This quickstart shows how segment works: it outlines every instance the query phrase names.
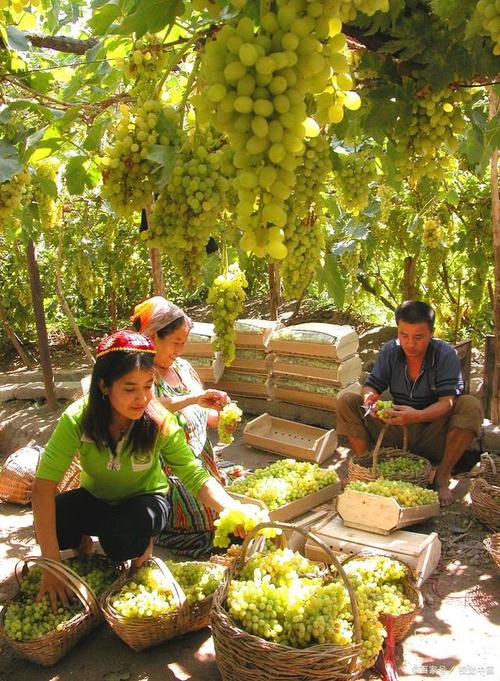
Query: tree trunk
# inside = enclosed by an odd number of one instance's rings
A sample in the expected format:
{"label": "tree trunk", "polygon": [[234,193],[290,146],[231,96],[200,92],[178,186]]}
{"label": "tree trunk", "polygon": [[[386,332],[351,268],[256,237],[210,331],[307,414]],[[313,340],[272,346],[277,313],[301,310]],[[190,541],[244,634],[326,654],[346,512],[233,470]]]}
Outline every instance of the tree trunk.
{"label": "tree trunk", "polygon": [[111,328],[111,332],[114,333],[117,331],[117,315],[116,296],[116,292],[114,282],[112,282],[110,292],[110,306]]}
{"label": "tree trunk", "polygon": [[161,257],[159,251],[154,248],[150,248],[150,257],[152,272],[152,278],[153,294],[160,296],[165,296],[165,287],[163,275],[161,265]]}
{"label": "tree trunk", "polygon": [[96,362],[86,342],[81,333],[77,323],[64,295],[61,274],[62,248],[62,235],[58,242],[56,269],[55,276],[57,293],[62,307],[81,346],[85,355],[92,365]]}
{"label": "tree trunk", "polygon": [[280,290],[279,267],[276,263],[270,263],[268,267],[268,275],[270,299],[270,317],[273,321],[278,319],[278,311],[280,304]]}
{"label": "tree trunk", "polygon": [[59,406],[56,398],[54,380],[51,362],[47,330],[43,305],[43,293],[40,278],[34,242],[29,239],[26,249],[31,291],[32,301],[36,325],[41,367],[44,381],[47,404],[48,410],[53,411]]}
{"label": "tree trunk", "polygon": [[407,256],[404,260],[404,264],[403,289],[403,300],[413,300],[417,298],[416,273],[417,258],[413,256]]}
{"label": "tree trunk", "polygon": [[11,326],[8,320],[6,312],[2,302],[0,300],[0,319],[5,329],[6,334],[23,362],[27,368],[32,368],[36,365],[33,359],[29,357]]}
{"label": "tree trunk", "polygon": [[[491,406],[491,422],[497,425],[500,421],[500,200],[498,188],[498,148],[492,152],[491,162],[492,216],[494,255],[494,304],[493,309],[495,348],[495,362],[493,376],[493,384]],[[490,120],[494,117],[499,109],[499,98],[491,87],[489,95],[489,116]]]}

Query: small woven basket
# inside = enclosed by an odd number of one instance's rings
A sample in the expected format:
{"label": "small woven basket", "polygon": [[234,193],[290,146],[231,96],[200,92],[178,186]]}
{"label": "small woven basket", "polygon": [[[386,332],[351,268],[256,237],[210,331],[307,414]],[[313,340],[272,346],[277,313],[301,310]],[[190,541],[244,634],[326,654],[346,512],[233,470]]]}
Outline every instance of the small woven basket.
{"label": "small woven basket", "polygon": [[485,547],[490,554],[496,564],[498,569],[500,569],[500,532],[497,533],[485,538],[483,543]]}
{"label": "small woven basket", "polygon": [[[25,505],[31,503],[32,488],[39,462],[43,449],[37,446],[28,445],[13,452],[6,460],[0,472],[0,499],[9,502]],[[75,456],[57,488],[58,493],[74,489],[80,486],[80,473],[81,469],[78,458]]]}
{"label": "small woven basket", "polygon": [[472,480],[470,489],[471,505],[472,512],[475,518],[485,525],[493,530],[500,530],[500,486],[493,485],[482,478],[477,478]]}
{"label": "small woven basket", "polygon": [[176,606],[173,610],[162,615],[151,617],[124,617],[113,606],[114,597],[126,581],[132,577],[131,573],[125,574],[100,601],[104,617],[110,626],[118,636],[134,650],[139,651],[161,643],[175,637],[201,628],[206,625],[202,623],[206,618],[203,608],[190,608],[187,603],[185,595],[183,591],[164,562],[160,558],[150,558],[149,563],[159,567],[166,579],[172,592]]}
{"label": "small woven basket", "polygon": [[[339,562],[328,546],[320,539],[298,526],[279,522],[268,522],[260,524],[248,533],[242,546],[242,553],[228,570],[224,579],[215,594],[211,617],[212,634],[216,653],[216,659],[223,681],[290,681],[294,680],[323,681],[349,680],[357,677],[366,668],[370,667],[372,662],[363,666],[359,663],[360,644],[361,638],[359,616],[353,589]],[[232,620],[228,612],[226,601],[231,580],[238,575],[244,564],[249,546],[256,534],[265,527],[270,527],[296,531],[317,544],[325,551],[347,588],[351,604],[356,644],[337,646],[328,644],[316,645],[301,649],[271,642],[243,630]]]}
{"label": "small woven basket", "polygon": [[500,455],[492,454],[486,452],[481,454],[480,461],[479,477],[481,477],[491,484],[496,486],[500,486]]}
{"label": "small woven basket", "polygon": [[374,448],[370,453],[360,457],[356,457],[355,461],[351,458],[348,464],[348,482],[355,481],[369,482],[375,480],[381,476],[376,472],[378,462],[386,461],[391,458],[402,456],[421,462],[423,465],[421,471],[415,473],[411,472],[406,473],[404,472],[391,476],[391,479],[409,482],[419,485],[426,485],[432,480],[433,474],[433,468],[430,462],[424,458],[408,452],[408,431],[406,427],[403,427],[403,449],[389,447],[381,448],[383,439],[388,428],[387,423],[381,430]]}
{"label": "small woven basket", "polygon": [[[367,560],[371,557],[376,556],[381,556],[388,557],[406,567],[406,576],[400,581],[405,595],[415,606],[410,612],[397,615],[391,615],[395,640],[396,642],[405,638],[423,607],[423,600],[422,595],[416,584],[416,576],[414,570],[406,563],[387,554],[381,553],[376,553],[362,552],[348,557],[342,561],[343,567],[347,562]],[[379,618],[381,622],[385,625],[387,616],[383,613]]]}
{"label": "small woven basket", "polygon": [[6,603],[0,614],[0,635],[15,651],[18,655],[31,661],[44,666],[52,666],[62,658],[84,636],[100,623],[102,618],[97,600],[93,592],[85,581],[64,563],[45,558],[32,556],[18,562],[16,566],[16,579],[20,584],[21,576],[28,568],[28,564],[33,563],[56,576],[75,594],[82,604],[83,610],[66,622],[59,625],[58,629],[50,632],[38,638],[27,641],[15,641],[9,638],[4,629],[4,623],[7,606],[16,599],[16,595]]}

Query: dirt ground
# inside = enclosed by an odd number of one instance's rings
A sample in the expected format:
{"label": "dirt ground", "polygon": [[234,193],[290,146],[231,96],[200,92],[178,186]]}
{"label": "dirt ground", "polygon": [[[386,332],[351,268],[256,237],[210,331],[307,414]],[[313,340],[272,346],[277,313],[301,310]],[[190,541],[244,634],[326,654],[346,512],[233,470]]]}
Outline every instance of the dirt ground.
{"label": "dirt ground", "polygon": [[[408,528],[420,532],[437,531],[442,541],[442,559],[437,569],[423,586],[424,607],[408,637],[397,646],[397,664],[400,678],[415,681],[441,679],[472,681],[500,679],[499,639],[500,609],[500,573],[481,542],[489,531],[472,518],[468,493],[470,474],[464,473],[456,481],[456,502],[427,524]],[[134,652],[114,634],[106,624],[102,625],[85,638],[62,660],[51,668],[41,667],[16,657],[8,645],[0,640],[0,681],[187,681],[221,681],[209,628],[142,652]],[[31,508],[0,502],[0,605],[14,594],[17,585],[11,575],[18,560],[36,552]],[[31,432],[37,427],[41,441],[46,441],[58,415],[49,415],[35,405],[26,404],[21,413],[15,403],[5,403],[0,411],[3,426],[11,421],[19,425],[4,431],[9,433],[7,440],[0,432],[0,463],[13,448],[13,442],[25,443],[24,426]],[[238,439],[220,452],[223,458],[248,467],[261,466],[276,459],[273,455],[250,450]],[[345,467],[346,448],[341,446],[325,465],[334,464],[341,475]],[[366,678],[377,678],[376,673],[368,672]],[[159,548],[156,555],[164,556],[164,550]]]}

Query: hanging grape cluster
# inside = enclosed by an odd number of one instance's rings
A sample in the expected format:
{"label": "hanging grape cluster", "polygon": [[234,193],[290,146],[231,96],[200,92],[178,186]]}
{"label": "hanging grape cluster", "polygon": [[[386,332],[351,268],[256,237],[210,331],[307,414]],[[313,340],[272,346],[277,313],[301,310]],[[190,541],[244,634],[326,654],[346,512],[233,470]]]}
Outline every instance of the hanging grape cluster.
{"label": "hanging grape cluster", "polygon": [[493,43],[493,55],[500,55],[500,3],[495,0],[479,0],[476,7],[476,11],[482,27],[490,36]]}
{"label": "hanging grape cluster", "polygon": [[[218,131],[226,135],[233,150],[236,171],[235,186],[238,192],[236,212],[238,227],[243,231],[240,247],[261,257],[265,255],[282,260],[287,254],[283,229],[287,222],[287,200],[296,189],[298,168],[306,149],[306,141],[318,137],[320,130],[319,122],[313,117],[316,109],[312,104],[315,96],[325,92],[323,111],[330,122],[341,119],[339,113],[344,106],[359,107],[359,97],[352,91],[344,92],[341,87],[352,87],[352,80],[348,77],[349,63],[344,51],[346,38],[341,33],[338,3],[277,0],[275,12],[267,12],[262,15],[258,31],[250,17],[241,18],[235,27],[227,24],[219,32],[215,40],[207,44],[202,63],[202,74],[208,86],[205,92],[196,96],[194,102],[200,120],[211,123]],[[337,100],[335,93],[343,93]]]}
{"label": "hanging grape cluster", "polygon": [[335,154],[335,161],[333,165],[333,171],[337,200],[343,209],[356,215],[368,205],[371,191],[370,184],[376,180],[377,174],[375,161],[369,149],[363,149],[350,153],[341,153]]}
{"label": "hanging grape cluster", "polygon": [[234,326],[242,311],[245,298],[245,289],[248,285],[245,275],[240,269],[238,263],[232,263],[223,274],[219,275],[214,281],[208,292],[207,302],[212,305],[215,338],[212,343],[214,351],[222,352],[226,366],[230,366],[235,359],[235,338],[236,334]]}
{"label": "hanging grape cluster", "polygon": [[465,89],[455,90],[447,88],[441,91],[416,96],[413,102],[410,119],[402,118],[394,135],[401,177],[407,176],[415,181],[424,176],[442,180],[453,159],[450,153],[458,148],[458,136],[465,128],[465,122],[459,105],[471,96]]}
{"label": "hanging grape cluster", "polygon": [[101,161],[103,181],[102,196],[106,198],[117,215],[124,217],[129,217],[146,206],[155,187],[153,175],[154,165],[148,156],[151,145],[159,144],[167,146],[172,143],[169,131],[178,125],[177,115],[174,109],[165,105],[159,98],[156,88],[161,78],[166,62],[166,55],[157,39],[153,37],[148,40],[138,41],[129,56],[124,67],[126,75],[135,78],[132,93],[137,96],[137,102],[131,105],[120,104],[119,109],[120,116],[113,129],[108,132],[109,144],[105,149]]}
{"label": "hanging grape cluster", "polygon": [[3,221],[11,217],[15,210],[21,207],[23,202],[23,198],[27,191],[30,181],[30,174],[27,169],[23,169],[7,181],[0,183],[0,218]]}
{"label": "hanging grape cluster", "polygon": [[203,136],[191,135],[186,137],[177,155],[175,165],[167,185],[158,198],[153,207],[150,229],[142,233],[150,245],[167,254],[175,271],[182,277],[186,286],[193,289],[202,282],[201,268],[206,259],[206,245],[210,235],[214,232],[224,205],[229,183],[222,170],[225,151],[220,148],[220,142],[211,135],[210,131],[206,131]]}
{"label": "hanging grape cluster", "polygon": [[37,207],[40,224],[42,230],[48,233],[53,231],[60,223],[62,212],[62,205],[47,189],[47,184],[51,183],[56,189],[55,184],[59,167],[59,162],[55,159],[45,159],[35,164],[31,182],[31,200]]}
{"label": "hanging grape cluster", "polygon": [[288,299],[300,297],[309,284],[324,245],[324,231],[322,219],[323,200],[322,194],[327,176],[331,169],[329,144],[327,138],[322,135],[306,141],[306,150],[297,171],[297,179],[294,192],[287,202],[287,222],[284,228],[285,236],[285,244],[288,253],[283,263],[281,272],[284,296]]}

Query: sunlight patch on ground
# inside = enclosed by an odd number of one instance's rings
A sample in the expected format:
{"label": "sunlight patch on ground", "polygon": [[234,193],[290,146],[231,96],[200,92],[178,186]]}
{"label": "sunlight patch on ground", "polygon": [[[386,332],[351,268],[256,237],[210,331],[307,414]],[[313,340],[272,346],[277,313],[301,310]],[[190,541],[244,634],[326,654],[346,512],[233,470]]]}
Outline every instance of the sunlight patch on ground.
{"label": "sunlight patch on ground", "polygon": [[195,654],[196,659],[202,662],[215,660],[215,653],[213,644],[213,640],[211,637],[204,641]]}
{"label": "sunlight patch on ground", "polygon": [[174,674],[175,678],[181,681],[186,681],[192,677],[188,672],[184,670],[182,666],[177,663],[171,663],[167,665],[168,669]]}

